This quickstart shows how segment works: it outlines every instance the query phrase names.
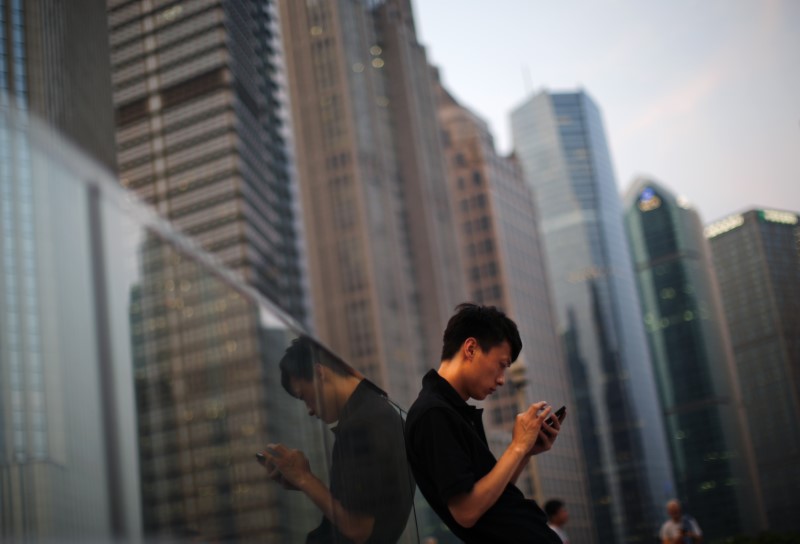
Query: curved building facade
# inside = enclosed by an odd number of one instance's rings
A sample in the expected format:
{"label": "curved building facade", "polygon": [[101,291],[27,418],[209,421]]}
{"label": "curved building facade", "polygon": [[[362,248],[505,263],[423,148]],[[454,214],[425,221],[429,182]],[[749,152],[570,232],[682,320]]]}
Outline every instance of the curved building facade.
{"label": "curved building facade", "polygon": [[764,528],[764,513],[761,495],[754,486],[755,468],[751,442],[744,417],[739,384],[718,289],[713,276],[710,254],[699,215],[684,199],[675,196],[656,181],[638,178],[628,190],[624,199],[626,224],[638,284],[644,324],[646,330],[668,437],[678,495],[685,509],[700,522],[707,541],[726,538]]}

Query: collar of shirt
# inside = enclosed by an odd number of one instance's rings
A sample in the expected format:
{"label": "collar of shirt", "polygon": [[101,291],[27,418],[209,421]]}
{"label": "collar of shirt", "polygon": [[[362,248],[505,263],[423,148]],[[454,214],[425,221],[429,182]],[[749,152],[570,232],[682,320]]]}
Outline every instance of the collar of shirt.
{"label": "collar of shirt", "polygon": [[423,388],[434,390],[438,392],[444,400],[470,422],[474,422],[482,426],[482,414],[483,410],[471,405],[467,404],[449,382],[445,379],[433,368],[423,377]]}
{"label": "collar of shirt", "polygon": [[340,426],[344,422],[365,403],[369,395],[376,394],[384,399],[388,399],[388,395],[384,391],[367,379],[366,378],[361,380],[343,407],[339,418],[335,426],[331,427],[331,431],[335,433]]}

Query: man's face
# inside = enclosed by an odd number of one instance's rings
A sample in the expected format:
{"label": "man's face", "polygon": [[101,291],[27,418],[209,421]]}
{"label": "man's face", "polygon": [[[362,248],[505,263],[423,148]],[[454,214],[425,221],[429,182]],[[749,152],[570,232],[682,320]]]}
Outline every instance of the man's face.
{"label": "man's face", "polygon": [[338,411],[330,393],[329,388],[324,385],[323,381],[318,378],[313,381],[305,380],[297,378],[290,378],[290,386],[294,395],[305,403],[308,410],[309,416],[315,416],[327,423],[332,423],[338,420]]}
{"label": "man's face", "polygon": [[681,515],[681,510],[680,506],[674,503],[670,503],[667,507],[667,511],[670,518],[676,521],[680,519]]}
{"label": "man's face", "polygon": [[512,363],[510,344],[505,340],[503,343],[490,349],[488,352],[484,352],[479,345],[475,344],[471,363],[469,367],[468,393],[471,398],[478,400],[484,399],[505,383],[505,372]]}

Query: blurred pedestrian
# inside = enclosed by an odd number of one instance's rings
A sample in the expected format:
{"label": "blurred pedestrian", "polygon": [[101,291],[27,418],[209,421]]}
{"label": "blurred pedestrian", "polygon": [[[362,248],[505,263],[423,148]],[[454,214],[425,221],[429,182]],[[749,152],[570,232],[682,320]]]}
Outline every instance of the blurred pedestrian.
{"label": "blurred pedestrian", "polygon": [[560,538],[563,544],[569,544],[569,539],[563,527],[567,522],[569,518],[569,513],[563,501],[558,499],[551,499],[545,503],[544,509],[548,519],[548,525]]}
{"label": "blurred pedestrian", "polygon": [[660,532],[660,536],[662,544],[701,544],[703,540],[702,532],[696,520],[692,517],[688,515],[682,514],[681,503],[677,500],[673,499],[667,503],[666,508],[669,518],[662,526]]}

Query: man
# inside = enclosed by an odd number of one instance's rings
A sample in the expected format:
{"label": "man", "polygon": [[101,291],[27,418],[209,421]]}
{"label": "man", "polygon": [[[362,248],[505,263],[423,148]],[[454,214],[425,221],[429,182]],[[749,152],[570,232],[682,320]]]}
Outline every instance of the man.
{"label": "man", "polygon": [[307,543],[395,543],[402,534],[409,516],[415,488],[406,465],[401,416],[388,401],[385,393],[334,357],[322,351],[307,338],[301,337],[290,345],[280,363],[282,385],[289,394],[304,401],[311,416],[316,416],[326,423],[339,422],[333,431],[336,437],[332,452],[329,488],[311,472],[309,461],[301,451],[290,449],[281,444],[270,444],[262,454],[270,477],[288,489],[302,491],[324,513],[322,523],[307,536]]}
{"label": "man", "polygon": [[701,530],[695,519],[687,515],[682,515],[681,503],[677,500],[673,499],[667,503],[666,508],[669,518],[662,526],[660,532],[660,537],[663,544],[701,544],[703,539]]}
{"label": "man", "polygon": [[550,449],[559,432],[560,422],[544,423],[551,410],[544,401],[535,403],[526,411],[518,415],[513,430],[511,443],[498,460],[490,453],[481,419],[481,411],[466,403],[470,398],[481,401],[505,383],[505,372],[521,352],[522,343],[515,323],[495,307],[461,304],[444,331],[441,361],[438,371],[432,370],[424,377],[422,390],[408,413],[406,424],[406,448],[410,464],[418,486],[433,509],[457,537],[468,543],[535,543],[560,544],[560,539],[547,525],[546,515],[533,500],[527,500],[514,484],[532,456]]}
{"label": "man", "polygon": [[569,518],[569,513],[564,502],[558,499],[551,499],[545,503],[544,510],[548,518],[548,526],[560,537],[562,544],[569,544],[568,536],[563,527],[567,522]]}

